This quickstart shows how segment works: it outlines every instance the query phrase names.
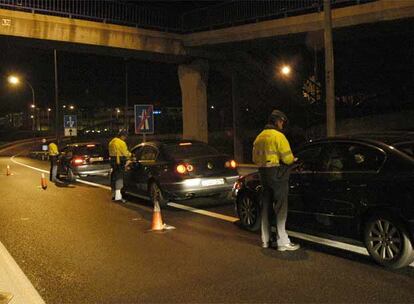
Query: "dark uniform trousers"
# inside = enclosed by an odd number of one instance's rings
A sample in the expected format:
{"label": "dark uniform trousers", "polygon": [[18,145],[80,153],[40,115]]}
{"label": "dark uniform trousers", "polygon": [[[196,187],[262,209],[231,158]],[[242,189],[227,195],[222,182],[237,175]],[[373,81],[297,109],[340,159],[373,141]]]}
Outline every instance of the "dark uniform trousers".
{"label": "dark uniform trousers", "polygon": [[49,177],[50,181],[55,182],[57,178],[57,162],[58,156],[56,155],[51,155],[50,157],[49,155],[50,165],[50,172]]}
{"label": "dark uniform trousers", "polygon": [[116,157],[110,157],[110,161],[111,167],[112,169],[110,178],[111,182],[111,191],[120,190],[123,188],[123,182],[125,169],[126,159],[125,157],[120,157],[120,164],[117,164]]}
{"label": "dark uniform trousers", "polygon": [[285,227],[287,217],[288,205],[289,177],[289,173],[288,166],[283,165],[276,167],[263,167],[259,168],[259,173],[260,179],[263,189],[261,194],[262,210],[262,220],[261,224],[262,234],[262,241],[269,244],[271,232],[271,226],[269,222],[274,212],[276,215],[277,241],[278,246],[283,246],[290,243],[290,240],[286,232]]}

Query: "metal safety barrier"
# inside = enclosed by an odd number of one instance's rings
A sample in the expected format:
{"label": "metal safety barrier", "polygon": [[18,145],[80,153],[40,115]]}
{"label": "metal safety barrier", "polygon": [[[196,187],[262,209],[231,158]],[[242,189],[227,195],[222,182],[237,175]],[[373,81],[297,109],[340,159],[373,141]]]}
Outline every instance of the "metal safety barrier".
{"label": "metal safety barrier", "polygon": [[[321,11],[323,7],[323,0],[234,0],[194,10],[184,13],[177,13],[173,10],[135,5],[109,0],[0,0],[0,8],[27,11],[35,13],[60,16],[136,27],[154,29],[162,31],[181,33],[188,33],[262,21]],[[331,0],[332,8],[356,5],[379,0]]]}
{"label": "metal safety barrier", "polygon": [[[221,28],[267,20],[282,18],[297,15],[301,15],[310,13],[323,11],[323,0],[252,0],[238,1],[235,0],[209,7],[191,11],[182,15],[182,32],[192,32],[208,30],[216,28]],[[336,8],[361,4],[378,0],[331,0],[332,8]]]}
{"label": "metal safety barrier", "polygon": [[0,7],[2,8],[25,11],[29,11],[33,13],[61,16],[70,18],[83,19],[107,23],[146,28],[156,29],[164,31],[172,31],[179,32],[181,29],[181,24],[178,17],[162,9],[150,8],[107,0],[0,0]]}

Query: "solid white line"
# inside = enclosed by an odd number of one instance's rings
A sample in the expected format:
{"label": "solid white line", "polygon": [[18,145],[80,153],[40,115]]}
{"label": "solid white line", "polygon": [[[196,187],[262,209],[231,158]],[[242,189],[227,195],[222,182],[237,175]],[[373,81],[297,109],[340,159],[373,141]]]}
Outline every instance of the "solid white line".
{"label": "solid white line", "polygon": [[195,213],[200,214],[211,217],[216,218],[230,222],[235,222],[239,220],[238,218],[230,216],[224,215],[217,213],[204,210],[198,209],[188,206],[171,202],[170,201],[167,205],[180,209],[188,211]]}
{"label": "solid white line", "polygon": [[11,161],[19,165],[35,170],[40,172],[49,174],[49,171],[41,169],[27,165],[18,161],[14,159],[15,157],[16,156],[12,156],[11,159]]}
{"label": "solid white line", "polygon": [[[50,174],[50,172],[46,170],[41,169],[31,166],[25,164],[18,161],[13,158],[16,156],[12,156],[11,158],[12,162],[16,163],[16,164],[35,170],[44,173]],[[76,179],[76,181],[81,183],[94,186],[100,188],[108,190],[111,190],[111,188],[107,186],[100,184],[95,183],[79,179]]]}
{"label": "solid white line", "polygon": [[0,290],[5,291],[11,293],[13,297],[9,304],[46,304],[42,298],[18,265],[10,254],[0,241]]}
{"label": "solid white line", "polygon": [[[287,231],[290,236],[301,239],[313,242],[327,246],[348,251],[364,255],[369,255],[365,247],[358,246],[341,242],[323,238],[298,232],[292,231]],[[240,219],[238,218],[221,214],[192,207],[172,202],[166,204],[175,208],[215,218],[234,223]],[[105,189],[110,190],[110,187],[98,184],[77,179],[77,181],[87,184]],[[18,163],[24,166],[43,172],[44,170],[39,169],[24,164]],[[414,267],[414,262],[408,266]]]}
{"label": "solid white line", "polygon": [[76,179],[76,183],[77,182],[89,185],[100,188],[107,190],[111,191],[110,190],[112,189],[108,186],[96,183],[83,180],[79,179]]}

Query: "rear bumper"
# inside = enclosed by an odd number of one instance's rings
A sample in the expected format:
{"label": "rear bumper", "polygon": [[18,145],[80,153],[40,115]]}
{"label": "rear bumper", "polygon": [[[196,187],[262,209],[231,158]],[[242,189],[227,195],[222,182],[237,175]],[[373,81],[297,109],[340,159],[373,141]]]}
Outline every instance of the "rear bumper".
{"label": "rear bumper", "polygon": [[73,173],[76,175],[82,175],[105,176],[111,173],[111,168],[109,164],[107,166],[105,165],[94,166],[88,165],[73,167],[72,168]]}
{"label": "rear bumper", "polygon": [[[179,182],[171,183],[161,183],[161,187],[164,193],[169,199],[182,200],[200,197],[205,197],[218,195],[222,194],[225,195],[230,194],[234,184],[240,176],[231,176],[229,177],[223,177],[197,178],[184,180]],[[219,183],[219,179],[223,181],[223,183]]]}

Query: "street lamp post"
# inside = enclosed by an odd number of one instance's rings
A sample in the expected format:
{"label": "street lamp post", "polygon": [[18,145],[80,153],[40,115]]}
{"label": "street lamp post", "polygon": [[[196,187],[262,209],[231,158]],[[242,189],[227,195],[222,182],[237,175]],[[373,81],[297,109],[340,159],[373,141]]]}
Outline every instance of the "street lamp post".
{"label": "street lamp post", "polygon": [[[28,85],[31,90],[32,96],[32,101],[31,108],[33,109],[32,126],[33,136],[35,139],[36,123],[36,107],[35,94],[33,86],[24,78],[23,77],[23,81]],[[13,85],[18,85],[20,82],[20,78],[14,75],[10,75],[8,78],[8,82]]]}
{"label": "street lamp post", "polygon": [[47,121],[48,131],[50,131],[50,116],[51,108],[47,108]]}

